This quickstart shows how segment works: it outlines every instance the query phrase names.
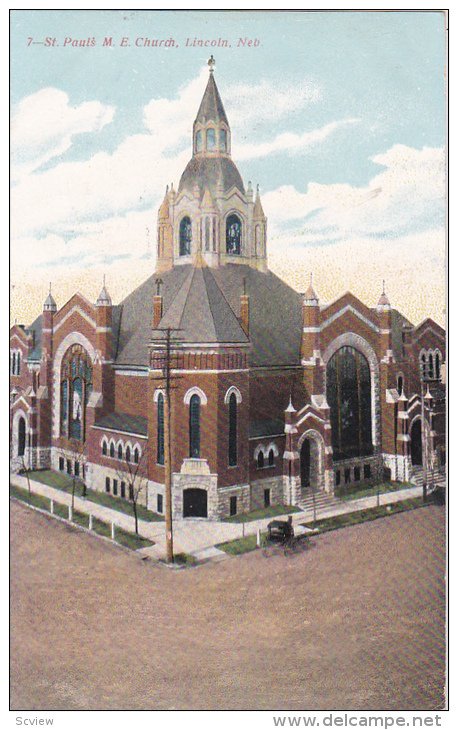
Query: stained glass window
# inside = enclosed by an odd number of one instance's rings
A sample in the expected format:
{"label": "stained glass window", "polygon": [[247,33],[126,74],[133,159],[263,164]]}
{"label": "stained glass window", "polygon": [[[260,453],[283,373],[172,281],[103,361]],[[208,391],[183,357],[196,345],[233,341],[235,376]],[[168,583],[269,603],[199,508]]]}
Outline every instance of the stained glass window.
{"label": "stained glass window", "polygon": [[242,224],[238,216],[233,214],[228,217],[226,223],[226,250],[228,254],[234,254],[239,255],[241,252]]}
{"label": "stained glass window", "polygon": [[372,437],[371,402],[371,384],[369,364],[364,356],[352,347],[343,347],[336,352],[327,364],[327,399],[330,407],[331,415],[333,455],[334,460],[338,460],[371,454],[373,452]]}
{"label": "stained glass window", "polygon": [[190,399],[189,412],[189,454],[191,458],[200,458],[200,399],[198,395],[194,394]]}
{"label": "stained glass window", "polygon": [[191,254],[192,228],[191,221],[189,217],[185,216],[180,222],[179,235],[179,250],[180,256],[187,255]]}
{"label": "stained glass window", "polygon": [[85,420],[86,408],[92,388],[92,366],[89,356],[81,345],[73,345],[66,353],[62,362],[61,377],[61,391],[60,395],[61,405],[61,434],[68,438],[79,440],[85,440]]}
{"label": "stained glass window", "polygon": [[159,393],[157,404],[157,463],[163,465],[164,463],[164,398],[162,393]]}
{"label": "stained glass window", "polygon": [[226,130],[222,129],[220,131],[220,151],[225,152],[227,151],[227,134]]}
{"label": "stained glass window", "polygon": [[196,150],[197,152],[201,152],[203,148],[203,139],[202,132],[200,129],[196,134]]}
{"label": "stained glass window", "polygon": [[229,399],[229,466],[235,466],[237,463],[237,402],[235,394],[233,392]]}

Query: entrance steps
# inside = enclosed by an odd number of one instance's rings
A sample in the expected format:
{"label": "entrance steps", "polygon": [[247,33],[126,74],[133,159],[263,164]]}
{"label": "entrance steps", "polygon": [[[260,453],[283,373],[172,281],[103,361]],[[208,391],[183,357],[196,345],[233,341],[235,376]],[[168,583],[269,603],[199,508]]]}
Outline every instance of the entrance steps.
{"label": "entrance steps", "polygon": [[[431,487],[433,482],[435,486],[446,487],[446,476],[445,471],[440,470],[436,467],[434,470],[434,476],[430,472],[428,475],[428,486]],[[417,485],[415,486],[423,486],[423,467],[420,465],[413,465],[412,468],[412,477],[411,481]]]}
{"label": "entrance steps", "polygon": [[336,497],[321,490],[316,490],[314,496],[311,489],[303,489],[302,491],[301,498],[297,505],[302,509],[307,512],[313,511],[314,501],[318,513],[340,505],[342,504],[338,497]]}

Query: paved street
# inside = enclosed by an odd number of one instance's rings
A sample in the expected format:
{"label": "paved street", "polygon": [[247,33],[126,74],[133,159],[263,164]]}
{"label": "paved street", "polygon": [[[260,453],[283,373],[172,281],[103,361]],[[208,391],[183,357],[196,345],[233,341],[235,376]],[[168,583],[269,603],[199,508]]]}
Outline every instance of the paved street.
{"label": "paved street", "polygon": [[165,570],[34,511],[17,502],[11,502],[11,687],[12,709],[32,710],[71,709],[216,709],[349,710],[430,710],[442,708],[444,679],[445,553],[444,509],[434,505],[318,536],[304,552],[264,557],[261,551],[188,570]]}

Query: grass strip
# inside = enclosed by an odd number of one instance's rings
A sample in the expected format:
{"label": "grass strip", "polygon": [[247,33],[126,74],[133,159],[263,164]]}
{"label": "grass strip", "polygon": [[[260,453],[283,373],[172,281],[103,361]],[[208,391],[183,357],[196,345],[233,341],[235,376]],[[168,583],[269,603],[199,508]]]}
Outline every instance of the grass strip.
{"label": "grass strip", "polygon": [[243,513],[224,518],[223,522],[244,523],[276,516],[294,513],[301,511],[298,507],[290,505],[277,505],[255,510],[248,513]]}
{"label": "grass strip", "polygon": [[367,486],[357,489],[347,489],[343,487],[336,489],[336,496],[343,501],[348,501],[376,495],[398,491],[414,487],[415,485],[409,482],[388,482],[377,485]]}
{"label": "grass strip", "polygon": [[48,498],[32,493],[31,492],[30,497],[27,489],[21,488],[14,485],[10,484],[10,495],[26,503],[44,510],[49,511],[50,509],[50,501]]}
{"label": "grass strip", "polygon": [[[49,470],[38,470],[29,473],[30,479],[55,488],[70,494],[72,493],[73,483],[72,477],[66,474]],[[128,500],[117,498],[107,493],[93,490],[87,488],[85,498],[88,500],[100,505],[108,507],[124,514],[133,515],[132,503]],[[164,517],[146,508],[145,506],[138,504],[137,509],[139,519],[150,522],[163,521]],[[77,482],[75,486],[75,496],[82,497],[83,488],[81,483]]]}
{"label": "grass strip", "polygon": [[217,545],[215,547],[231,555],[240,555],[255,550],[257,546],[257,535],[249,535],[247,536],[230,541],[224,542]]}
{"label": "grass strip", "polygon": [[322,533],[325,532],[370,521],[417,508],[427,506],[421,497],[417,497],[389,504],[335,516],[318,520],[314,523],[304,523],[304,526],[309,527],[312,525]]}

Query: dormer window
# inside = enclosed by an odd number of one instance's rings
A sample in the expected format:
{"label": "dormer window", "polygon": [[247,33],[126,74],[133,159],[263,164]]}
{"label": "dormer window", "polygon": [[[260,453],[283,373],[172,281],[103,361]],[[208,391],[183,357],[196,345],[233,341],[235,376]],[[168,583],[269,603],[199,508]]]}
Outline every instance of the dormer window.
{"label": "dormer window", "polygon": [[223,152],[227,152],[227,134],[226,130],[222,129],[221,128],[219,135],[219,143],[220,151]]}
{"label": "dormer window", "polygon": [[201,152],[203,149],[203,137],[202,132],[200,129],[196,134],[196,152]]}
{"label": "dormer window", "polygon": [[207,128],[206,139],[206,145],[207,151],[214,151],[216,148],[216,136],[215,129],[213,128],[209,128],[208,130]]}
{"label": "dormer window", "polygon": [[228,217],[226,223],[226,253],[234,255],[240,255],[241,251],[242,227],[241,221],[237,215],[233,214]]}
{"label": "dormer window", "polygon": [[180,221],[179,236],[179,255],[181,256],[190,255],[191,251],[192,233],[192,227],[190,218],[186,216]]}

